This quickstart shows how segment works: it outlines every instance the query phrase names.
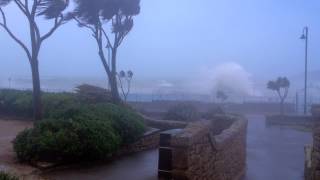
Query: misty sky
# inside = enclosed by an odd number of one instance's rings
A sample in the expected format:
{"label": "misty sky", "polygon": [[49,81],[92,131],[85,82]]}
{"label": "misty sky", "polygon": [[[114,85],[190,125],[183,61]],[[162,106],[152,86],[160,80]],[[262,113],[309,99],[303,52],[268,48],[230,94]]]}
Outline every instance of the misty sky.
{"label": "misty sky", "polygon": [[[213,68],[218,65],[227,62],[234,62],[239,64],[254,77],[263,78],[273,78],[279,75],[293,75],[303,73],[304,43],[299,38],[305,25],[310,26],[310,70],[319,70],[320,64],[320,51],[316,51],[320,46],[320,1],[316,0],[174,0],[141,0],[141,14],[135,18],[135,26],[121,47],[119,54],[119,69],[130,69],[134,71],[136,79],[176,79],[193,76],[206,68]],[[40,70],[42,76],[82,77],[86,76],[99,77],[104,77],[105,74],[97,54],[97,47],[89,32],[76,26],[75,23],[69,23],[58,30],[52,38],[45,42],[40,55]],[[1,77],[18,76],[29,76],[30,70],[26,56],[19,46],[12,41],[4,31],[0,31],[1,46],[0,61],[0,73]],[[13,27],[20,37],[27,37],[25,20],[12,5],[5,8],[8,15],[9,26]]]}

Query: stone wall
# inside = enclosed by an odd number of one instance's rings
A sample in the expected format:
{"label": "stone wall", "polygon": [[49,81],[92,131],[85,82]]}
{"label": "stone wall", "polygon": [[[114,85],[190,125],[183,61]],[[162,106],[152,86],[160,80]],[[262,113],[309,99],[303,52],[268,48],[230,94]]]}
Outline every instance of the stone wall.
{"label": "stone wall", "polygon": [[[305,173],[305,179],[308,180],[320,180],[320,127],[318,127],[314,130],[313,137],[313,145],[314,146],[308,148],[310,149],[310,153],[308,153],[308,150],[306,150],[306,154]],[[311,156],[307,156],[309,155],[307,154],[311,154]]]}
{"label": "stone wall", "polygon": [[159,143],[160,135],[161,130],[153,128],[151,128],[137,141],[129,145],[123,146],[118,153],[118,155],[130,154],[133,153],[140,152],[145,150],[154,149],[159,147]]}
{"label": "stone wall", "polygon": [[247,121],[243,118],[229,116],[225,120],[235,119],[234,123],[228,128],[224,130],[220,134],[216,135],[213,130],[216,121],[200,121],[191,123],[184,129],[172,136],[170,140],[170,148],[172,152],[171,178],[176,179],[205,180],[238,180],[244,175],[246,164],[246,139]]}
{"label": "stone wall", "polygon": [[163,120],[159,120],[146,116],[142,114],[141,115],[144,119],[145,124],[150,127],[156,128],[162,130],[167,130],[181,128],[185,128],[188,124],[187,122],[179,121]]}

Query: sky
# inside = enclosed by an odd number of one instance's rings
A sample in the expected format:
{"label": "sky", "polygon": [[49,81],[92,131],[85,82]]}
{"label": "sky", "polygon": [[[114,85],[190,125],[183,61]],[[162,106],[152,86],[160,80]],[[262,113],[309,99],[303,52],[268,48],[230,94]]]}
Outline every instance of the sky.
{"label": "sky", "polygon": [[[203,73],[203,69],[214,69],[218,66],[225,63],[237,63],[255,79],[273,79],[279,76],[291,76],[300,75],[304,70],[304,42],[298,38],[301,36],[303,27],[307,25],[310,29],[309,64],[310,71],[320,71],[320,51],[316,51],[320,46],[320,1],[315,0],[185,0],[141,0],[141,12],[135,19],[134,27],[120,48],[118,58],[118,70],[133,70],[136,81],[141,81],[189,79]],[[97,53],[97,47],[90,33],[85,29],[77,27],[75,23],[71,22],[63,26],[48,40],[44,43],[40,56],[40,72],[42,77],[58,77],[69,78],[94,77],[103,78],[105,74]],[[0,77],[30,77],[30,68],[26,56],[19,46],[13,42],[4,31],[0,30],[1,47],[0,60]],[[22,40],[27,40],[28,34],[24,18],[13,5],[5,7],[9,25]],[[52,25],[45,21],[40,20],[42,34]]]}

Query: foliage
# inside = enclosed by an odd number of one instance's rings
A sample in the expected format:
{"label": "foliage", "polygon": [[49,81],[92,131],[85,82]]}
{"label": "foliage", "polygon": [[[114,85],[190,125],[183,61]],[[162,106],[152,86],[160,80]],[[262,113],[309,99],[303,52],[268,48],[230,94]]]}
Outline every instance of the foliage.
{"label": "foliage", "polygon": [[[83,27],[87,29],[93,37],[99,49],[98,54],[105,70],[107,75],[110,86],[112,97],[112,101],[115,103],[121,103],[121,99],[118,91],[117,74],[117,55],[118,49],[122,43],[133,27],[134,25],[133,17],[140,13],[140,0],[90,0],[92,1],[84,0],[75,0],[75,10],[71,13],[69,13],[68,18],[73,19],[78,23],[79,27]],[[105,48],[107,48],[109,53],[110,53],[110,57],[106,57]]]}
{"label": "foliage", "polygon": [[0,180],[18,180],[20,179],[16,176],[3,171],[0,171]]}
{"label": "foliage", "polygon": [[77,105],[66,108],[64,111],[57,112],[56,114],[52,114],[51,118],[57,118],[62,117],[65,119],[89,120],[94,120],[106,122],[106,121],[110,122],[115,131],[121,138],[121,143],[125,144],[133,142],[139,138],[144,132],[145,128],[142,117],[137,114],[133,111],[127,108],[120,106],[112,104],[100,103],[102,104],[86,105]]}
{"label": "foliage", "polygon": [[81,85],[76,87],[77,97],[81,102],[86,103],[103,103],[110,102],[112,101],[111,92],[108,90],[100,87],[94,86],[87,84],[83,84]]}
{"label": "foliage", "polygon": [[[45,114],[44,112],[45,120],[35,123],[34,128],[25,130],[18,135],[14,142],[14,149],[18,157],[22,161],[32,161],[65,162],[84,161],[105,159],[112,155],[121,145],[131,143],[135,141],[145,133],[145,126],[142,117],[127,107],[106,103],[99,103],[95,104],[83,103],[77,100],[78,95],[73,93],[45,93],[43,96]],[[7,97],[9,99],[14,99],[26,94],[31,97],[31,92],[15,91],[11,91],[6,91],[7,94],[13,94],[11,98]],[[16,108],[13,104],[12,109]]]}
{"label": "foliage", "polygon": [[[32,99],[32,91],[26,91],[7,89],[2,89],[0,92],[0,111],[2,114],[20,116],[31,117],[33,112]],[[70,106],[71,106],[77,102],[75,95],[71,93],[43,93],[43,103],[44,117],[48,117],[51,114],[57,112],[55,111],[60,111]]]}
{"label": "foliage", "polygon": [[7,89],[4,89],[0,90],[0,112],[9,115],[29,116],[32,116],[32,92],[30,91],[24,91]]}
{"label": "foliage", "polygon": [[290,81],[286,78],[288,77],[280,77],[276,79],[278,80],[273,81],[269,81],[267,84],[267,88],[274,91],[278,94],[280,101],[281,110],[280,110],[282,115],[284,111],[284,102],[288,95],[290,85]]}
{"label": "foliage", "polygon": [[267,88],[271,90],[278,91],[279,91],[283,88],[289,88],[290,86],[290,81],[285,77],[279,77],[277,80],[273,81],[269,81],[267,85]]}
{"label": "foliage", "polygon": [[35,161],[58,162],[69,162],[93,160],[108,158],[112,153],[116,151],[120,144],[120,138],[113,129],[110,123],[106,121],[88,120],[44,120],[35,124],[34,128],[25,130],[18,135],[14,141],[14,149],[19,160],[30,162]]}
{"label": "foliage", "polygon": [[[45,120],[39,122],[35,124],[34,128],[25,130],[19,134],[14,142],[14,148],[20,160],[25,161],[51,161],[56,162],[62,160],[67,161],[103,159],[109,156],[119,148],[119,146],[133,142],[143,135],[145,128],[142,117],[128,107],[116,105],[108,103],[85,103],[86,101],[78,101],[79,93],[43,93],[43,98],[44,114]],[[0,113],[6,113],[11,112],[15,115],[20,115],[24,114],[32,116],[32,93],[29,91],[7,90],[0,90]]]}
{"label": "foliage", "polygon": [[125,102],[127,101],[127,98],[130,92],[131,88],[131,83],[133,76],[134,75],[132,71],[130,70],[126,72],[122,70],[122,72],[121,70],[119,74],[118,72],[118,77],[120,86]]}
{"label": "foliage", "polygon": [[194,121],[198,119],[199,117],[199,113],[197,109],[194,105],[187,103],[180,103],[170,108],[167,112],[164,118],[165,119],[169,120],[186,121]]}
{"label": "foliage", "polygon": [[71,93],[43,93],[42,100],[43,98],[43,117],[45,118],[52,117],[59,112],[63,112],[66,109],[75,105],[75,104],[79,104],[78,100],[75,94]]}

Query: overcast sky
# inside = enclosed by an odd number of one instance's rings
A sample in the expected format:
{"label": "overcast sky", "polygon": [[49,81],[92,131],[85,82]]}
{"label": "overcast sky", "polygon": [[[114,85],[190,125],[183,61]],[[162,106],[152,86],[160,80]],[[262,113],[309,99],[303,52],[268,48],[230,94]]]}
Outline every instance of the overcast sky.
{"label": "overcast sky", "polygon": [[[320,51],[317,51],[320,46],[320,0],[314,0],[141,0],[141,13],[135,19],[135,26],[121,47],[119,54],[119,69],[130,69],[134,71],[136,79],[178,79],[192,76],[207,68],[214,68],[219,65],[228,62],[234,62],[240,65],[254,77],[263,78],[271,78],[281,75],[294,75],[303,72],[304,44],[299,38],[305,25],[310,27],[310,70],[319,70],[320,64]],[[69,23],[58,30],[52,38],[45,42],[40,55],[40,70],[42,76],[82,77],[86,76],[99,77],[106,76],[97,55],[97,47],[89,32],[76,26],[75,23]],[[14,43],[2,29],[0,35],[1,42],[0,65],[0,73],[1,77],[18,76],[30,76],[30,69],[26,56],[19,46]],[[13,6],[9,6],[4,9],[7,13],[9,24],[19,36],[25,39],[28,34],[25,20]],[[42,33],[48,28],[48,23],[44,23]]]}

